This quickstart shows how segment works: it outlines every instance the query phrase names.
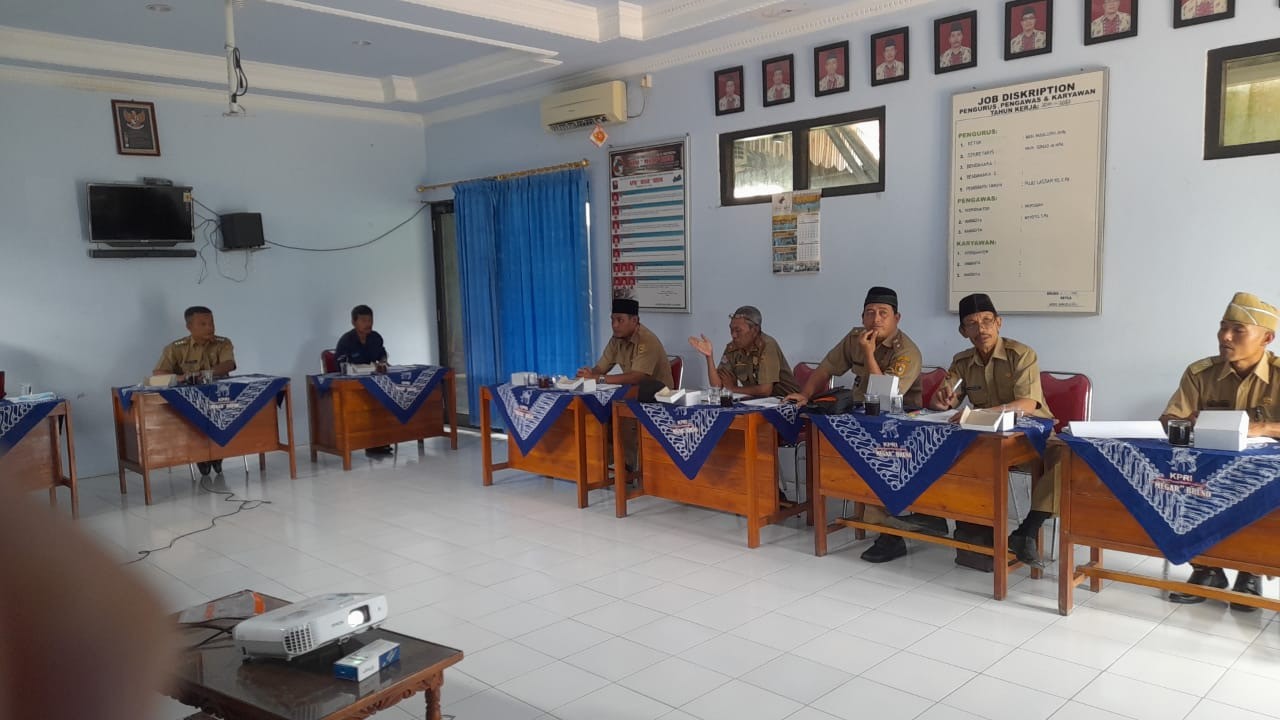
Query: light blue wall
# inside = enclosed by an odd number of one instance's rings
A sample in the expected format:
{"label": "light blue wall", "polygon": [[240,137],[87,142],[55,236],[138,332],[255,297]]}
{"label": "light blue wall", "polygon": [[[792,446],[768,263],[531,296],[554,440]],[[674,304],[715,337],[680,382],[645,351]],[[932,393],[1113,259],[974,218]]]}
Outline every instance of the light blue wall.
{"label": "light blue wall", "polygon": [[[867,286],[889,284],[901,294],[903,327],[922,348],[926,363],[944,365],[964,344],[946,307],[947,141],[952,93],[1075,72],[1084,67],[1109,66],[1111,89],[1102,315],[1090,317],[1010,316],[1004,332],[1037,348],[1044,369],[1085,371],[1095,379],[1095,418],[1153,417],[1162,409],[1187,363],[1216,351],[1216,323],[1234,290],[1248,290],[1280,303],[1280,155],[1208,162],[1201,160],[1206,50],[1280,35],[1280,11],[1272,2],[1238,2],[1237,18],[1174,31],[1168,2],[1143,2],[1140,37],[1085,47],[1081,40],[1080,0],[1057,2],[1055,50],[1051,55],[1005,62],[1000,51],[1001,19],[994,9],[980,11],[979,68],[934,76],[930,64],[932,19],[994,3],[942,2],[696,65],[654,73],[655,85],[643,117],[610,129],[611,143],[623,145],[691,135],[693,314],[646,314],[642,319],[693,366],[685,385],[702,385],[705,375],[685,337],[703,331],[718,344],[727,342],[727,314],[740,304],[756,304],[763,310],[766,331],[777,337],[791,362],[819,359],[857,320]],[[773,277],[769,270],[769,206],[719,208],[717,138],[719,133],[882,105],[888,106],[886,193],[824,200],[822,209],[823,271],[815,277]],[[607,210],[605,150],[596,150],[582,134],[554,137],[542,132],[536,102],[427,128],[432,181],[471,177],[587,157],[591,163],[595,226],[603,228]],[[760,107],[759,60],[794,51],[798,77],[810,77],[813,46],[850,39],[855,78],[849,93],[814,99],[810,83],[799,91],[796,103],[767,109]],[[866,76],[868,35],[902,25],[912,28],[912,79],[872,89]],[[749,75],[747,112],[715,118],[710,97],[713,70],[743,63]],[[595,253],[597,344],[609,333],[601,298],[608,286],[608,239],[598,234]]]}
{"label": "light blue wall", "polygon": [[[240,370],[291,375],[298,442],[308,438],[303,374],[318,371],[318,354],[349,327],[349,309],[357,303],[371,304],[394,360],[418,362],[436,360],[429,212],[372,246],[348,253],[304,253],[272,248],[251,255],[247,279],[240,284],[218,276],[214,249],[205,250],[211,276],[199,285],[200,260],[94,260],[87,257],[83,188],[85,181],[136,181],[144,174],[194,186],[196,198],[217,211],[261,211],[268,240],[310,247],[339,246],[369,239],[409,217],[418,207],[415,187],[422,179],[426,162],[421,123],[356,120],[261,108],[248,118],[225,119],[218,104],[162,97],[143,98],[156,101],[162,158],[117,156],[110,121],[110,99],[119,95],[0,80],[0,300],[5,319],[0,325],[0,369],[7,370],[10,393],[23,381],[73,399],[80,474],[85,476],[115,471],[109,387],[140,381],[152,369],[164,344],[185,334],[181,310],[194,303],[213,307],[219,333],[234,340]],[[242,276],[243,253],[224,253],[218,259],[225,274]]]}

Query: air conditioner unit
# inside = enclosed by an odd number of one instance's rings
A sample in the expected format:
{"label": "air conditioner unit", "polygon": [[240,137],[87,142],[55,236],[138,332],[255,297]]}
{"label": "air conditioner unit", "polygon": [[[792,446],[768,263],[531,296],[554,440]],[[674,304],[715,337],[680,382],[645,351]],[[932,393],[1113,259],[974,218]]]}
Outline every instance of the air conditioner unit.
{"label": "air conditioner unit", "polygon": [[541,121],[548,131],[557,133],[592,127],[597,123],[621,123],[627,120],[627,101],[626,84],[621,81],[611,81],[546,97],[541,101]]}

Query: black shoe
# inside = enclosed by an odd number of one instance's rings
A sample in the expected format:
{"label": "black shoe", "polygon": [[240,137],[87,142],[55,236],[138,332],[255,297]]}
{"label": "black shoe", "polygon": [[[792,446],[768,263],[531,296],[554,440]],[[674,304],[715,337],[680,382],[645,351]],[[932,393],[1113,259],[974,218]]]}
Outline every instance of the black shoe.
{"label": "black shoe", "polygon": [[212,463],[208,462],[197,462],[197,468],[201,477],[210,475]]}
{"label": "black shoe", "polygon": [[[1187,581],[1189,584],[1224,589],[1229,585],[1224,571],[1220,568],[1196,567]],[[1169,601],[1179,604],[1196,604],[1204,602],[1207,598],[1202,596],[1176,592],[1169,595]]]}
{"label": "black shoe", "polygon": [[783,490],[780,487],[778,490],[778,498],[779,504],[785,506],[789,506],[793,504]]}
{"label": "black shoe", "polygon": [[222,474],[223,470],[223,460],[213,460],[210,464],[214,473],[218,474]]}
{"label": "black shoe", "polygon": [[947,520],[942,517],[914,513],[906,519],[918,527],[919,532],[930,535],[940,537],[949,537],[950,531]]}
{"label": "black shoe", "polygon": [[[1240,571],[1232,588],[1236,592],[1246,593],[1261,597],[1260,586],[1260,581],[1258,576],[1253,574]],[[1235,603],[1231,603],[1229,607],[1233,610],[1243,612],[1253,612],[1257,610],[1257,607]]]}
{"label": "black shoe", "polygon": [[871,563],[885,563],[907,554],[907,547],[904,539],[898,536],[881,533],[873,544],[860,555],[861,559]]}
{"label": "black shoe", "polygon": [[394,449],[389,444],[384,446],[372,447],[365,450],[367,455],[390,455],[394,453]]}
{"label": "black shoe", "polygon": [[1034,537],[1019,535],[1011,535],[1008,539],[1010,549],[1015,555],[1019,561],[1034,569],[1042,569],[1046,566],[1038,553],[1037,543]]}

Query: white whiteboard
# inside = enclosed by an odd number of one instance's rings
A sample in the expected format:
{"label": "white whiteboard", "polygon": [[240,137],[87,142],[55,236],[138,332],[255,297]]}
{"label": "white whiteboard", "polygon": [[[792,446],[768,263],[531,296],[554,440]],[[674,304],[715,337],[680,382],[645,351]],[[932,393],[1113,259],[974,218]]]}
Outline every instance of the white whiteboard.
{"label": "white whiteboard", "polygon": [[988,293],[1001,313],[1100,313],[1100,269],[1103,217],[1108,77],[1104,69],[952,96],[952,158],[949,237],[949,310],[955,313],[960,298],[972,293]]}

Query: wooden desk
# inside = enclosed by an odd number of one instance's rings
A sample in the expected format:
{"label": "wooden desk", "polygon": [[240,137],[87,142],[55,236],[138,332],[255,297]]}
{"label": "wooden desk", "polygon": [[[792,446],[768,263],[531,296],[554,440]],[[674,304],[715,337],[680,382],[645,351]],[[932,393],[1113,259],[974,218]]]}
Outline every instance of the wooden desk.
{"label": "wooden desk", "polygon": [[[403,423],[376,398],[372,396],[357,378],[339,378],[331,381],[327,391],[322,394],[312,381],[307,381],[307,398],[310,434],[310,460],[316,463],[319,451],[342,457],[344,472],[352,468],[351,455],[353,451],[417,440],[420,451],[426,438],[449,437],[452,450],[457,450],[457,422],[454,371],[448,370],[439,386],[432,391],[408,422]],[[446,418],[450,424],[449,430],[445,431]]]}
{"label": "wooden desk", "polygon": [[491,404],[495,399],[487,386],[480,389],[480,422],[482,437],[483,486],[492,486],[494,472],[509,469],[566,480],[577,483],[578,508],[588,507],[588,491],[610,487],[607,446],[609,435],[607,426],[596,418],[581,397],[575,397],[527,455],[523,454],[513,438],[508,437],[507,462],[495,463],[492,456],[491,433]]}
{"label": "wooden desk", "polygon": [[[367,631],[348,644],[325,647],[289,662],[266,659],[244,662],[229,635],[197,648],[191,647],[217,632],[207,626],[179,630],[183,649],[167,693],[176,700],[226,720],[363,720],[420,692],[425,694],[427,720],[441,720],[441,693],[444,670],[464,659],[461,651],[394,632],[378,629]],[[400,644],[401,660],[360,683],[333,678],[333,662],[376,639],[386,639]],[[288,604],[283,600],[263,595],[268,610]],[[212,627],[232,627],[235,621],[214,621]]]}
{"label": "wooden desk", "polygon": [[279,440],[279,409],[274,399],[265,404],[226,446],[220,446],[175,411],[161,395],[153,392],[134,392],[128,411],[123,408],[116,387],[111,391],[121,494],[127,493],[125,471],[130,470],[142,476],[146,505],[152,504],[150,473],[154,470],[247,455],[258,454],[260,470],[266,470],[266,452],[282,451],[287,454],[291,478],[297,479],[290,382],[283,387],[287,443]]}
{"label": "wooden desk", "polygon": [[[815,479],[816,496],[813,508],[817,529],[815,533],[815,554],[822,557],[827,551],[827,534],[845,526],[944,545],[1008,560],[994,563],[993,597],[1000,601],[1007,595],[1009,569],[1021,566],[1008,549],[1008,472],[1010,468],[1040,459],[1036,450],[1023,434],[981,434],[965,451],[947,472],[922,493],[909,508],[913,511],[993,527],[993,548],[865,522],[855,518],[839,518],[829,525],[826,516],[826,499],[831,498],[881,506],[882,501],[860,476],[854,471],[820,430],[811,424],[808,430],[809,476]],[[1033,577],[1040,577],[1041,571],[1033,570]]]}
{"label": "wooden desk", "polygon": [[[0,482],[15,485],[21,492],[48,488],[51,507],[57,505],[57,486],[69,488],[73,518],[78,518],[78,490],[71,408],[67,400],[61,400],[39,425],[33,428],[27,435],[0,458]],[[64,441],[66,450],[66,474],[64,474],[62,452]]]}
{"label": "wooden desk", "polygon": [[[1064,452],[1061,493],[1060,528],[1059,612],[1069,615],[1074,605],[1073,589],[1088,579],[1091,591],[1098,592],[1104,579],[1140,585],[1167,591],[1187,593],[1217,600],[1280,611],[1280,601],[1247,594],[1108,569],[1103,565],[1103,549],[1109,549],[1154,557],[1164,557],[1144,529],[1087,464],[1073,452]],[[1236,569],[1260,575],[1280,576],[1280,556],[1276,551],[1276,541],[1280,536],[1280,513],[1274,511],[1226,538],[1195,559],[1197,564]],[[1074,567],[1074,548],[1077,544],[1090,547],[1090,562]]]}
{"label": "wooden desk", "polygon": [[[780,501],[777,477],[777,430],[758,412],[744,413],[736,416],[694,479],[690,480],[675,464],[660,443],[640,424],[638,454],[641,475],[637,487],[627,488],[631,474],[625,470],[624,451],[620,432],[624,422],[639,423],[635,415],[625,403],[615,403],[613,408],[616,517],[626,517],[628,500],[648,495],[741,516],[747,519],[747,544],[750,549],[760,546],[760,528],[810,511],[813,486],[810,478],[806,495],[808,502],[783,505]],[[810,513],[808,520],[812,525],[815,517]]]}

